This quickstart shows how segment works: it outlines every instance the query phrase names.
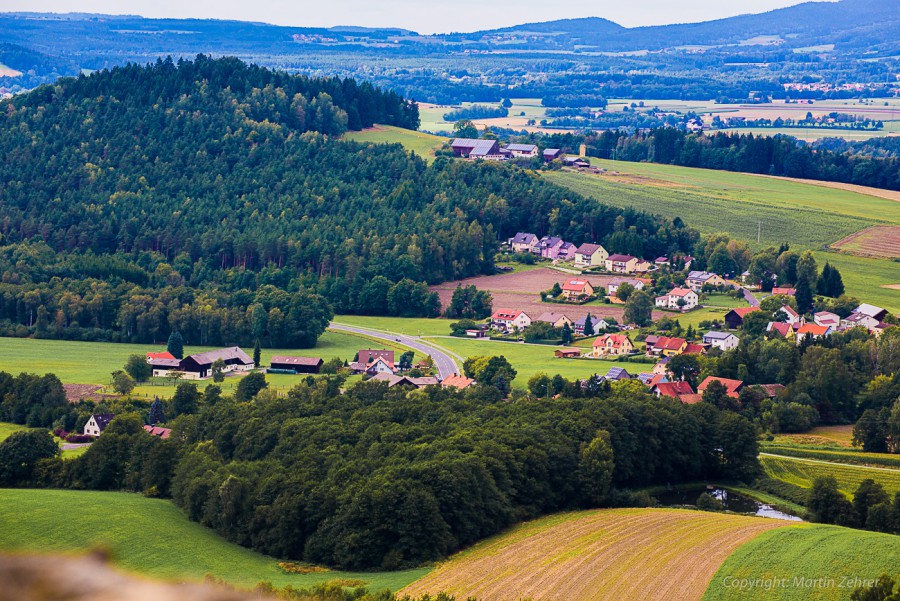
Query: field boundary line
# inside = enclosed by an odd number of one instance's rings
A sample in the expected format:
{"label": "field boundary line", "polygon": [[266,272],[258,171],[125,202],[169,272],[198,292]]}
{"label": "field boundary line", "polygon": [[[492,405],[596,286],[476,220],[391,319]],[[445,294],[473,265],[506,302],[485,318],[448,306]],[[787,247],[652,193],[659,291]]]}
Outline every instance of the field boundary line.
{"label": "field boundary line", "polygon": [[880,467],[874,467],[833,461],[817,460],[770,453],[760,452],[758,456],[765,456],[780,459],[833,466],[841,466],[858,469],[868,470],[883,471],[900,474],[900,469],[896,468]]}

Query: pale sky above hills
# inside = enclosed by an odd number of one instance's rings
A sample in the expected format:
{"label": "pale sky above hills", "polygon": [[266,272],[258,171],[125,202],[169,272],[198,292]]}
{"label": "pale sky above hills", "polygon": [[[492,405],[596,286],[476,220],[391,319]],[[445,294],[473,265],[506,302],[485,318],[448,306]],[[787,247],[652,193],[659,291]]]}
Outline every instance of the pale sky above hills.
{"label": "pale sky above hills", "polygon": [[604,17],[628,27],[683,22],[698,22],[740,14],[762,12],[800,3],[800,0],[629,0],[373,0],[150,0],[0,0],[0,11],[77,12],[139,15],[158,18],[212,18],[257,21],[294,26],[324,26],[345,25],[402,27],[425,33],[480,30],[539,21],[592,16]]}

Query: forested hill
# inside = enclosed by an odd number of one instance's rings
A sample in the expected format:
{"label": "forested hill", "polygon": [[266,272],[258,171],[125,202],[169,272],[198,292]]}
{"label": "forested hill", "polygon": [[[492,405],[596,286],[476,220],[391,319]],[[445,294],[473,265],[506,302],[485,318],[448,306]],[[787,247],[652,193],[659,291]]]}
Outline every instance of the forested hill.
{"label": "forested hill", "polygon": [[[183,313],[193,306],[194,293],[174,294],[180,301],[173,307],[167,288],[182,286],[216,295],[214,305],[234,313],[222,318],[222,330],[205,336],[210,345],[227,340],[252,341],[244,310],[257,301],[271,312],[270,303],[253,298],[259,287],[270,284],[287,291],[306,288],[323,294],[339,312],[390,313],[386,288],[405,279],[433,283],[492,271],[497,240],[520,229],[563,236],[575,242],[602,241],[615,251],[652,256],[691,248],[697,232],[654,215],[597,204],[514,167],[439,159],[432,166],[398,146],[364,145],[334,139],[347,126],[377,121],[414,127],[417,109],[395,95],[349,81],[307,79],[269,72],[234,60],[199,58],[195,61],[125,67],[44,87],[0,104],[0,182],[0,240],[8,249],[0,248],[0,321],[7,318],[23,336],[40,327],[41,305],[55,326],[41,333],[63,337],[93,337],[148,341],[195,322]],[[415,292],[394,309],[415,314],[433,314],[434,302]],[[129,321],[130,309],[155,315],[153,327]],[[83,305],[100,293],[103,311],[89,312]],[[80,334],[73,324],[93,331]]]}

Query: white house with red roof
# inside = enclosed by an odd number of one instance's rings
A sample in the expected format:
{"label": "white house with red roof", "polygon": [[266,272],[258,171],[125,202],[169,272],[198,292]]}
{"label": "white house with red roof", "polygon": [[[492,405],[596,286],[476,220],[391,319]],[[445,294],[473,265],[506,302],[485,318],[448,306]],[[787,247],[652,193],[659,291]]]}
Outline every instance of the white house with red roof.
{"label": "white house with red roof", "polygon": [[829,326],[823,326],[812,323],[805,323],[796,330],[796,341],[799,346],[808,335],[814,340],[831,334],[834,330]]}
{"label": "white house with red roof", "polygon": [[519,331],[523,330],[531,325],[532,319],[522,311],[506,309],[497,309],[491,317],[491,326],[496,329],[509,333],[518,329]]}
{"label": "white house with red roof", "polygon": [[786,316],[785,322],[788,323],[796,329],[805,323],[805,319],[795,310],[789,305],[783,305],[778,311]]}
{"label": "white house with red roof", "polygon": [[699,302],[699,297],[697,293],[689,288],[683,288],[679,287],[672,290],[667,294],[655,298],[656,307],[668,309],[686,311],[696,308]]}

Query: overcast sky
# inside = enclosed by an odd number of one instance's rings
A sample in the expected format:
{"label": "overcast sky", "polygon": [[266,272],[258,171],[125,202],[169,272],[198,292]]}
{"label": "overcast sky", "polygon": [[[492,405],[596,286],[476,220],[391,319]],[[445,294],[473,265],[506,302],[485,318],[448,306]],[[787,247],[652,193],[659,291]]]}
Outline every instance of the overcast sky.
{"label": "overcast sky", "polygon": [[702,21],[746,13],[753,13],[798,4],[799,0],[627,0],[317,0],[0,0],[0,11],[79,12],[138,15],[161,18],[213,18],[256,21],[295,26],[323,26],[346,25],[403,27],[425,33],[480,30],[538,21],[591,16],[604,17],[629,27],[633,26]]}

